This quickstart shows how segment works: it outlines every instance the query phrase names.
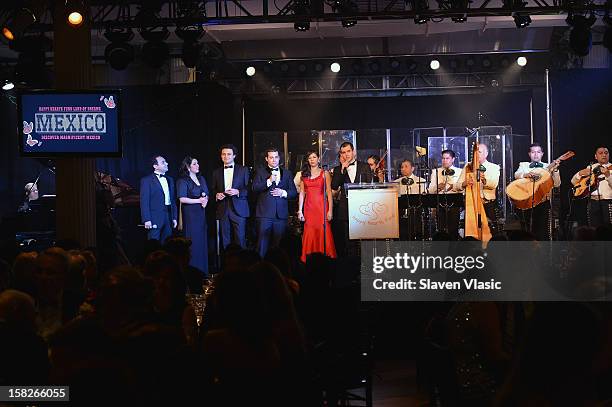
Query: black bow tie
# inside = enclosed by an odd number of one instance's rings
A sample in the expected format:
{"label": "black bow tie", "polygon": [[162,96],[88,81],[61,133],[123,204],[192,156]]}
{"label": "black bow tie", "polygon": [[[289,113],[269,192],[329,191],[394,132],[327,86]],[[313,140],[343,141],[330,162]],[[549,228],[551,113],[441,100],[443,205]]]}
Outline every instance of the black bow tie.
{"label": "black bow tie", "polygon": [[159,177],[157,178],[164,178],[167,177],[163,174],[155,174]]}
{"label": "black bow tie", "polygon": [[356,161],[354,161],[347,166],[349,166],[356,165]]}
{"label": "black bow tie", "polygon": [[529,164],[529,168],[542,168],[545,166],[540,162],[532,162]]}
{"label": "black bow tie", "polygon": [[226,165],[228,166],[224,166],[224,170],[225,169],[233,168],[233,165]]}
{"label": "black bow tie", "polygon": [[270,168],[270,171],[278,171],[279,169],[279,167],[275,167],[277,168]]}

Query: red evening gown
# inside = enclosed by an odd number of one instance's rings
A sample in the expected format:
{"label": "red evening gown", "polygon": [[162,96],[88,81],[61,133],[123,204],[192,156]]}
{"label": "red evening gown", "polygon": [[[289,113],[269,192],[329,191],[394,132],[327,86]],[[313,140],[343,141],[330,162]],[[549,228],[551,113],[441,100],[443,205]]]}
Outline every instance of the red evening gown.
{"label": "red evening gown", "polygon": [[[305,263],[307,254],[318,252],[319,253],[324,253],[324,247],[326,248],[325,253],[328,257],[336,258],[336,252],[330,223],[324,215],[327,211],[328,206],[325,200],[325,212],[323,208],[325,181],[324,174],[322,170],[320,175],[313,179],[304,177],[303,182],[305,194],[305,200],[303,209],[303,213],[305,220],[303,236],[301,261]],[[324,240],[323,221],[325,218],[325,243]]]}

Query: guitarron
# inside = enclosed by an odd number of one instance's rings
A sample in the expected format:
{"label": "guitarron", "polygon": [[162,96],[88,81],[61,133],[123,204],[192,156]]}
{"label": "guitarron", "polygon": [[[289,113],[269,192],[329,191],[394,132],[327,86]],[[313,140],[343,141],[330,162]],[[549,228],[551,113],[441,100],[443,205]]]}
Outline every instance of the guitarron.
{"label": "guitarron", "polygon": [[[536,182],[529,178],[523,178],[515,180],[508,185],[506,189],[506,194],[516,208],[523,210],[530,209],[541,203],[552,189],[554,184],[552,173],[559,165],[555,161],[546,168],[534,168],[530,171],[538,176]],[[572,157],[576,154],[572,151],[568,151],[557,159],[559,163]]]}

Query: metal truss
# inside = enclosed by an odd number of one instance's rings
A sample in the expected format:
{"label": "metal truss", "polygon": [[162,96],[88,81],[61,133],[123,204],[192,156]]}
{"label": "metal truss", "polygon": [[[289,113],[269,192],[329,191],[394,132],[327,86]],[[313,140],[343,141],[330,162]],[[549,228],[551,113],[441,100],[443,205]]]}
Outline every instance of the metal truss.
{"label": "metal truss", "polygon": [[457,73],[423,74],[418,73],[402,75],[391,75],[367,77],[340,77],[306,78],[287,79],[275,82],[251,81],[236,83],[229,85],[233,90],[252,95],[282,93],[294,95],[304,95],[321,93],[325,94],[388,93],[411,91],[446,91],[455,90],[498,91],[511,88],[541,86],[545,85],[545,75],[541,73],[531,73],[525,72],[513,74],[507,74],[491,72],[477,73]]}
{"label": "metal truss", "polygon": [[[602,15],[607,11],[612,10],[612,1],[602,0],[529,0],[524,6],[522,1],[504,0],[336,0],[257,0],[250,1],[226,0],[193,1],[187,0],[166,1],[160,0],[91,0],[91,21],[93,29],[104,29],[110,26],[120,28],[136,28],[147,26],[210,25],[273,23],[292,23],[300,21],[339,21],[347,19],[357,20],[427,19],[438,21],[445,18],[462,19],[471,17],[525,15],[556,15],[570,12],[577,13],[593,12]],[[51,13],[47,13],[33,28],[34,31],[52,31]],[[341,12],[338,7],[338,3],[351,3],[350,12]],[[143,10],[147,10],[152,18],[143,19]],[[0,11],[9,12],[8,6],[0,6]]]}

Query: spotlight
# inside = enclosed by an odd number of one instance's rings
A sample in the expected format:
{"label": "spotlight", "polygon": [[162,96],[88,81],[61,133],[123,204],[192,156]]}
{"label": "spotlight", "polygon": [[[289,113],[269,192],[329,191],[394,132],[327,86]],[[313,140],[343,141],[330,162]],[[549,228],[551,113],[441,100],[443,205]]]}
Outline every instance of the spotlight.
{"label": "spotlight", "polygon": [[486,57],[484,57],[481,62],[481,64],[484,69],[488,69],[491,68],[492,64],[492,62],[490,58]]}
{"label": "spotlight", "polygon": [[18,9],[3,27],[2,29],[2,33],[5,38],[10,41],[14,40],[22,34],[24,30],[37,21],[36,15],[33,8],[25,8]]}
{"label": "spotlight", "polygon": [[518,14],[513,15],[513,17],[515,24],[517,28],[524,28],[530,25],[532,21],[531,17],[528,15],[522,14],[516,13]]}
{"label": "spotlight", "polygon": [[532,21],[530,16],[520,11],[525,8],[528,3],[524,0],[503,0],[503,7],[508,10],[512,12],[513,19],[517,28],[524,28],[530,25]]}
{"label": "spotlight", "polygon": [[358,61],[357,61],[352,64],[352,69],[355,74],[360,74],[363,70],[363,65]]}
{"label": "spotlight", "polygon": [[272,72],[273,62],[270,60],[268,60],[266,64],[263,67],[263,71],[268,74]]}
{"label": "spotlight", "polygon": [[333,73],[337,73],[340,72],[341,67],[339,63],[335,62],[330,65],[330,69]]}
{"label": "spotlight", "polygon": [[286,73],[290,70],[288,69],[290,68],[288,63],[282,63],[280,66],[280,70],[282,73]]}
{"label": "spotlight", "polygon": [[373,61],[369,63],[369,68],[371,72],[376,73],[380,71],[380,65],[377,61]]}
{"label": "spotlight", "polygon": [[142,50],[143,54],[143,59],[150,67],[157,69],[164,65],[169,57],[169,50],[168,46],[164,41],[169,37],[169,30],[164,26],[161,31],[146,30],[144,29],[140,31],[140,35],[146,42],[143,46]]}
{"label": "spotlight", "polygon": [[419,25],[420,24],[424,24],[431,19],[427,17],[420,15],[423,12],[429,10],[428,0],[411,0],[410,2],[412,10],[417,13],[414,19],[415,24]]}
{"label": "spotlight", "polygon": [[394,70],[398,69],[400,66],[400,61],[397,59],[392,59],[390,62],[390,67]]}
{"label": "spotlight", "polygon": [[76,28],[82,25],[84,21],[86,13],[86,9],[84,5],[82,0],[65,0],[65,13],[67,21],[69,25]]}
{"label": "spotlight", "polygon": [[353,17],[358,11],[358,7],[356,3],[352,0],[333,0],[331,4],[333,11],[339,15],[343,17],[341,21],[343,28],[349,28],[355,26],[357,23],[357,19]]}
{"label": "spotlight", "polygon": [[315,72],[317,72],[319,73],[323,71],[324,67],[322,63],[318,62],[316,64],[315,62],[314,68]]}
{"label": "spotlight", "polygon": [[298,22],[295,22],[294,24],[294,28],[296,32],[304,32],[309,30],[310,28],[310,22],[308,21],[302,21]]}
{"label": "spotlight", "polygon": [[343,28],[349,28],[354,26],[357,24],[357,20],[355,19],[343,19],[341,23]]}
{"label": "spotlight", "polygon": [[527,63],[527,58],[523,56],[521,56],[517,58],[516,62],[519,66],[524,67]]}
{"label": "spotlight", "polygon": [[299,63],[297,67],[298,72],[303,74],[304,73],[307,71],[307,67],[306,64],[302,63]]}
{"label": "spotlight", "polygon": [[134,48],[128,43],[133,39],[134,35],[133,31],[131,29],[123,30],[117,30],[109,29],[104,34],[106,39],[111,42],[105,49],[105,60],[114,70],[123,70],[134,60]]}
{"label": "spotlight", "polygon": [[500,66],[503,68],[508,68],[510,64],[510,62],[508,58],[504,56],[501,60],[500,62]]}
{"label": "spotlight", "polygon": [[592,43],[592,36],[590,28],[595,22],[596,18],[594,14],[592,14],[588,17],[582,15],[578,15],[570,13],[567,18],[566,21],[572,28],[570,32],[570,46],[573,52],[578,56],[585,56],[589,53]]}
{"label": "spotlight", "polygon": [[413,60],[409,60],[407,63],[408,69],[410,71],[414,71],[416,70],[418,66],[417,62]]}
{"label": "spotlight", "polygon": [[456,71],[459,67],[459,60],[457,59],[451,59],[449,63],[449,66],[451,70]]}
{"label": "spotlight", "polygon": [[450,11],[457,13],[453,16],[451,16],[451,20],[456,23],[462,23],[467,21],[467,16],[466,12],[469,7],[470,0],[449,0],[449,7]]}
{"label": "spotlight", "polygon": [[465,62],[466,68],[471,69],[473,69],[475,65],[476,62],[474,58],[470,56],[470,57],[467,58]]}
{"label": "spotlight", "polygon": [[435,59],[430,62],[430,68],[433,70],[438,70],[440,67],[440,62],[437,60]]}
{"label": "spotlight", "polygon": [[13,82],[7,79],[5,79],[2,85],[2,89],[6,91],[12,90],[15,86]]}
{"label": "spotlight", "polygon": [[310,5],[309,0],[294,0],[292,8],[293,13],[298,20],[294,24],[294,28],[296,32],[304,32],[310,30],[310,17],[309,19],[310,11]]}
{"label": "spotlight", "polygon": [[175,32],[178,37],[183,40],[182,59],[185,66],[189,68],[195,68],[200,58],[200,54],[202,46],[199,42],[204,33],[202,27],[198,26],[189,26],[185,27],[177,27]]}
{"label": "spotlight", "polygon": [[256,72],[256,71],[255,67],[251,66],[250,66],[246,68],[246,74],[250,77],[254,76]]}

